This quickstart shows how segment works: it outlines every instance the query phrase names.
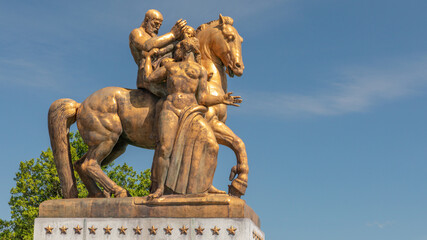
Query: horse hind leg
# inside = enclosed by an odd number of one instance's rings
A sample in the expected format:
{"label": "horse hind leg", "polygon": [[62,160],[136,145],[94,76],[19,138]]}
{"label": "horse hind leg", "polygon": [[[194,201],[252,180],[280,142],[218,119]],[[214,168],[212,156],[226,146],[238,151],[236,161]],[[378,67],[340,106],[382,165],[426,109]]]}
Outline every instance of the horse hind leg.
{"label": "horse hind leg", "polygon": [[[126,190],[119,186],[106,175],[101,168],[101,164],[111,153],[118,158],[119,154],[115,150],[113,153],[113,149],[117,141],[109,140],[103,142],[98,145],[89,147],[89,151],[85,160],[82,164],[82,167],[89,178],[98,183],[108,192],[114,194],[115,197],[126,197],[130,195]],[[122,150],[121,148],[118,149]]]}
{"label": "horse hind leg", "polygon": [[[83,168],[83,164],[86,159],[87,152],[83,157],[74,164],[74,166],[80,177],[82,181],[86,187],[88,191],[88,197],[99,198],[110,197],[110,193],[106,191],[102,191],[98,186],[94,180],[88,175],[87,171],[87,167]],[[110,154],[102,161],[101,166],[105,166],[112,162],[121,155],[125,152],[127,145],[128,144],[120,140],[115,144]]]}
{"label": "horse hind leg", "polygon": [[80,178],[88,191],[88,198],[100,198],[109,197],[108,195],[104,194],[104,192],[99,188],[94,180],[88,176],[86,169],[86,165],[84,163],[86,159],[87,153],[83,156],[83,157],[73,164],[75,169],[78,173],[80,177]]}
{"label": "horse hind leg", "polygon": [[[119,140],[114,147],[109,155],[102,161],[101,166],[102,167],[103,167],[111,163],[125,152],[128,145],[126,142],[119,139]],[[110,197],[111,196],[111,192],[104,191],[104,194],[108,197]],[[124,191],[122,192],[127,194],[125,195],[130,195],[126,192]]]}
{"label": "horse hind leg", "polygon": [[119,139],[112,150],[110,154],[102,161],[101,166],[102,167],[103,167],[111,163],[125,152],[128,145],[129,144],[124,141],[125,140]]}

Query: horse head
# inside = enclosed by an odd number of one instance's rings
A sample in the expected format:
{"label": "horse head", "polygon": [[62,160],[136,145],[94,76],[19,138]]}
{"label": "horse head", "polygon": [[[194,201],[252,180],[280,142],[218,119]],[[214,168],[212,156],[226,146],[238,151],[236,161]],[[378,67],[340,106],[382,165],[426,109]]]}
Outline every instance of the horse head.
{"label": "horse head", "polygon": [[234,77],[234,75],[240,76],[243,74],[244,66],[242,58],[241,46],[243,39],[232,25],[234,20],[230,17],[223,16],[220,14],[218,19],[206,24],[201,25],[197,30],[197,37],[200,42],[201,52],[214,62],[220,61],[222,65],[226,67],[226,72],[230,77]]}

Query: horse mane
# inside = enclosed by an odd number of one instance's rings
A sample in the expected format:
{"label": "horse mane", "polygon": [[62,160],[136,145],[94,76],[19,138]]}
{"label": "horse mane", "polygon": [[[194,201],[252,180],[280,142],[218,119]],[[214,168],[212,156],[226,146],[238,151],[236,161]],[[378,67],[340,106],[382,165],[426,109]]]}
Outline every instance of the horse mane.
{"label": "horse mane", "polygon": [[[199,26],[196,31],[196,34],[203,30],[212,25],[216,25],[215,26],[219,24],[219,20],[217,19],[215,20],[213,20],[207,23],[205,23]],[[225,22],[225,24],[233,25],[234,21],[231,17],[225,16],[223,16],[223,18]]]}
{"label": "horse mane", "polygon": [[[214,28],[218,26],[220,21],[221,20],[217,19],[204,24],[203,24],[198,27],[196,31],[196,35],[205,30],[209,28]],[[201,44],[200,46],[200,50],[201,54],[207,56],[205,57],[212,60],[213,59],[211,55],[210,49],[208,44]],[[223,18],[224,24],[227,24],[232,26],[234,21],[231,17],[225,16],[221,17]]]}

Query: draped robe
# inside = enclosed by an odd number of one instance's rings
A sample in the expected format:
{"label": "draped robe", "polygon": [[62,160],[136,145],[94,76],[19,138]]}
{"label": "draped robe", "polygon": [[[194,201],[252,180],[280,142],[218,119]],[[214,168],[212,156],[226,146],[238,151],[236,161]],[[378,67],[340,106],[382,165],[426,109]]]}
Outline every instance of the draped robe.
{"label": "draped robe", "polygon": [[207,192],[212,184],[217,162],[218,147],[214,133],[204,117],[204,113],[208,110],[206,106],[196,105],[185,108],[179,117],[179,124],[171,157],[166,181],[165,185],[175,193],[182,194],[195,194]]}

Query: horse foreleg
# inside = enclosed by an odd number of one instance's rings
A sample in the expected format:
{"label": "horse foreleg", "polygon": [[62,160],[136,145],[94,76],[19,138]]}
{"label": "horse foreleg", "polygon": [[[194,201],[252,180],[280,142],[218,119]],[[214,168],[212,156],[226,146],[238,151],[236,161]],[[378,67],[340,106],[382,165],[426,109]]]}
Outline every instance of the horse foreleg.
{"label": "horse foreleg", "polygon": [[[227,126],[222,122],[214,118],[211,122],[211,126],[215,134],[218,143],[226,146],[233,150],[236,156],[237,160],[237,166],[233,167],[232,171],[230,175],[230,181],[233,180],[229,190],[230,193],[239,197],[242,195],[244,195],[247,187],[248,175],[249,170],[246,149],[244,142]],[[235,174],[238,174],[237,178],[234,180]]]}

